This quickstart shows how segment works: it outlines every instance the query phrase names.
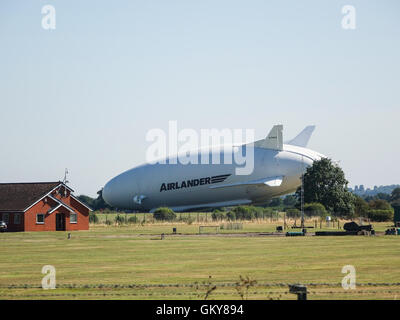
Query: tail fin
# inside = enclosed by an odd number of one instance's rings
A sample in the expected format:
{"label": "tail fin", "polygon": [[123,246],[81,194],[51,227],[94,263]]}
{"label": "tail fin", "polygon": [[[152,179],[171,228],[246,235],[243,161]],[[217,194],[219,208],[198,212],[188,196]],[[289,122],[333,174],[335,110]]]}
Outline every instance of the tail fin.
{"label": "tail fin", "polygon": [[283,150],[283,132],[282,134],[283,129],[283,125],[275,125],[271,130],[266,138],[258,141],[254,142],[254,146],[256,147],[268,149]]}
{"label": "tail fin", "polygon": [[313,132],[315,128],[315,127],[313,124],[312,126],[308,126],[294,138],[292,140],[285,142],[287,144],[302,147],[306,147]]}

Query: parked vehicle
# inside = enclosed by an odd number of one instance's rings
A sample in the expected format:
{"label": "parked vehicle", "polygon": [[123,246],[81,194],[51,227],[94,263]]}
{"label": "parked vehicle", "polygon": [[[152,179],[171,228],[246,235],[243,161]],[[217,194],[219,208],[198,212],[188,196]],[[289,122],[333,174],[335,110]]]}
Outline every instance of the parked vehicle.
{"label": "parked vehicle", "polygon": [[7,225],[4,221],[0,221],[0,232],[5,232],[7,229]]}

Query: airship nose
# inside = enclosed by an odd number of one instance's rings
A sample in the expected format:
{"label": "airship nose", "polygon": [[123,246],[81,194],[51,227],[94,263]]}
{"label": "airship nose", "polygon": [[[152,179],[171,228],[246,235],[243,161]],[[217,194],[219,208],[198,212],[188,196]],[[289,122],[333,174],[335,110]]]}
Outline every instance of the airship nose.
{"label": "airship nose", "polygon": [[104,201],[108,204],[113,207],[119,207],[124,206],[126,205],[125,201],[127,189],[120,176],[117,176],[112,179],[108,182],[106,184],[103,189],[102,194]]}
{"label": "airship nose", "polygon": [[113,195],[114,192],[113,187],[112,185],[114,184],[113,180],[108,181],[106,184],[103,188],[102,193],[102,197],[105,202],[111,206],[114,206]]}
{"label": "airship nose", "polygon": [[113,178],[105,184],[102,194],[104,201],[113,207],[124,208],[131,208],[134,195],[138,194],[138,189],[136,183],[136,176],[129,171],[128,171]]}

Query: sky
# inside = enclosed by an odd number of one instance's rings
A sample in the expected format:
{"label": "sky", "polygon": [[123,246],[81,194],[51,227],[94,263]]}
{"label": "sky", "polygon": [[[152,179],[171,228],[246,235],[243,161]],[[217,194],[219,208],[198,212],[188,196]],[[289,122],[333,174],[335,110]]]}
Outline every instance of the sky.
{"label": "sky", "polygon": [[[284,139],[291,139],[307,125],[317,125],[308,147],[339,161],[351,186],[363,184],[367,187],[400,183],[400,2],[396,0],[346,1],[326,0],[304,1],[170,0],[122,1],[2,0],[0,4],[0,182],[47,181],[63,180],[65,167],[69,170],[68,180],[75,193],[93,196],[113,176],[145,162],[147,149],[150,144],[145,138],[148,131],[154,128],[168,129],[168,120],[177,120],[179,129],[237,128],[254,129],[256,139],[264,138],[274,124],[284,124]],[[53,5],[56,13],[56,28],[48,31],[42,27],[43,5]],[[356,29],[342,29],[342,8],[345,4],[355,7]]]}

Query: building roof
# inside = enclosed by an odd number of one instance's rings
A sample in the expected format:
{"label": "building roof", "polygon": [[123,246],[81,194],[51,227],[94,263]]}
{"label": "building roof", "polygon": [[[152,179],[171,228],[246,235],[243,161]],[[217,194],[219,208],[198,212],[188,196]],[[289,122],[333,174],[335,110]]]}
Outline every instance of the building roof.
{"label": "building roof", "polygon": [[30,206],[45,196],[58,186],[61,184],[64,185],[60,180],[56,182],[45,182],[23,183],[0,183],[0,211],[23,211]]}
{"label": "building roof", "polygon": [[63,202],[56,198],[51,196],[50,194],[49,197],[50,198],[58,204],[57,206],[49,210],[49,213],[52,213],[53,212],[61,206],[62,206],[71,212],[75,212],[74,209],[73,209],[69,206]]}

